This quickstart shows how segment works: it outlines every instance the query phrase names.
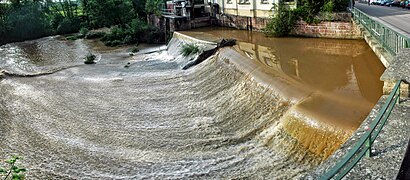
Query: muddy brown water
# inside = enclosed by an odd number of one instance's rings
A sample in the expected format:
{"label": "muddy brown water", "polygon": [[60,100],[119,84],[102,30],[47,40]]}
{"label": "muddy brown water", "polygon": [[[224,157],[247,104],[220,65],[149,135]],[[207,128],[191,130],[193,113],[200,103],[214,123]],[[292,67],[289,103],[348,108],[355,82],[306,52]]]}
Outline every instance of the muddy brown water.
{"label": "muddy brown water", "polygon": [[[23,156],[22,164],[28,168],[27,177],[33,179],[175,179],[183,178],[212,179],[250,178],[287,179],[298,178],[307,173],[330,154],[354,131],[370,110],[381,94],[382,83],[378,79],[383,70],[382,65],[364,41],[331,40],[290,38],[268,39],[259,33],[225,29],[200,29],[186,34],[205,40],[216,40],[221,37],[231,37],[239,40],[238,46],[221,50],[217,55],[186,72],[180,69],[189,61],[174,51],[187,41],[175,36],[168,48],[174,52],[161,51],[129,57],[129,47],[115,48],[106,48],[98,42],[79,40],[72,42],[59,37],[49,37],[33,41],[8,44],[0,47],[0,68],[16,75],[51,73],[46,75],[31,77],[10,76],[0,80],[0,160],[15,154]],[[96,65],[82,65],[83,58],[89,51],[96,53],[98,61]],[[255,67],[250,74],[245,73],[236,65],[242,61]],[[262,86],[261,82],[271,82],[279,87]],[[162,48],[149,46],[145,50],[149,52]],[[132,63],[128,69],[123,66],[128,62]]]}

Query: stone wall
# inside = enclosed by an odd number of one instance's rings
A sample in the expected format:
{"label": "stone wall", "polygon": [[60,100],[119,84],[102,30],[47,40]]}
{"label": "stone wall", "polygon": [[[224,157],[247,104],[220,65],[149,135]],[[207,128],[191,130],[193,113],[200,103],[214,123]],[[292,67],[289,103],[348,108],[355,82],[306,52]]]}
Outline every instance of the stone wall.
{"label": "stone wall", "polygon": [[[320,23],[316,24],[308,24],[303,21],[297,21],[295,28],[291,35],[297,36],[314,37],[328,38],[351,39],[363,39],[360,29],[355,26],[350,20],[351,15],[346,15],[347,13],[341,14],[343,15],[338,14],[335,18],[342,20],[340,21],[324,21]],[[261,31],[265,28],[270,19],[268,18],[257,18],[224,14],[225,15],[218,15],[217,18],[219,26],[228,27],[233,27],[239,29]]]}
{"label": "stone wall", "polygon": [[227,27],[231,27],[239,29],[248,30],[260,31],[264,29],[269,21],[269,18],[262,18],[256,17],[256,18],[241,16],[231,15],[225,14],[223,15],[217,15],[217,19],[218,23],[216,23],[220,26]]}
{"label": "stone wall", "polygon": [[331,22],[327,21],[325,22],[321,22],[317,24],[307,24],[306,22],[302,21],[298,21],[295,26],[295,28],[291,35],[310,37],[330,38],[349,39],[363,39],[362,33],[361,33],[360,29],[351,22],[341,22],[343,21],[335,22]]}

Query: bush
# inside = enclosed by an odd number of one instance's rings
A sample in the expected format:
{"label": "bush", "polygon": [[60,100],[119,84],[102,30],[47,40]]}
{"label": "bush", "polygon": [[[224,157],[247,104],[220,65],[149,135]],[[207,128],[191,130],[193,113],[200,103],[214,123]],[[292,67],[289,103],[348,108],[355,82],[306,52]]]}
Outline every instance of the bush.
{"label": "bush", "polygon": [[115,46],[123,44],[134,44],[139,42],[146,43],[158,43],[163,41],[158,37],[160,37],[159,30],[155,27],[147,25],[147,23],[139,19],[135,19],[129,23],[123,26],[116,26],[112,28],[111,33],[107,34],[105,34],[103,38],[101,40],[108,46]]}
{"label": "bush", "polygon": [[11,175],[11,179],[16,180],[20,180],[25,179],[25,177],[24,172],[28,171],[24,168],[18,167],[16,164],[17,160],[21,159],[21,158],[17,156],[13,156],[13,157],[6,161],[6,163],[10,166],[7,168],[1,168],[0,166],[0,178],[5,180],[9,178],[10,174]]}
{"label": "bush", "polygon": [[132,53],[136,53],[140,51],[138,47],[136,46],[134,46],[131,50]]}
{"label": "bush", "polygon": [[57,34],[66,34],[78,32],[80,29],[80,20],[78,19],[64,18],[60,23],[57,28]]}
{"label": "bush", "polygon": [[66,36],[66,39],[72,41],[74,41],[78,39],[81,39],[81,36],[77,35],[69,35],[71,36]]}
{"label": "bush", "polygon": [[319,23],[321,20],[317,17],[319,13],[327,13],[327,14],[335,12],[345,11],[348,6],[348,1],[350,0],[302,0],[300,6],[297,7],[294,11],[296,16],[299,17],[309,24],[314,23]]}
{"label": "bush", "polygon": [[293,29],[295,23],[297,19],[295,14],[293,10],[288,9],[282,2],[277,5],[276,4],[274,5],[275,11],[276,13],[268,23],[265,29],[265,33],[269,36],[273,36],[278,37],[288,35]]}
{"label": "bush", "polygon": [[79,34],[83,37],[86,37],[88,35],[89,31],[87,28],[83,27],[84,28],[81,28],[79,32],[81,33]]}
{"label": "bush", "polygon": [[146,2],[145,11],[150,14],[161,15],[161,5],[163,2],[163,0],[147,0]]}
{"label": "bush", "polygon": [[[47,35],[51,35],[53,32],[51,31],[50,24],[47,18],[46,14],[43,13],[39,4],[37,3],[29,3],[23,4],[17,7],[10,7],[5,14],[0,14],[0,38],[0,44],[9,42],[26,40],[31,39],[42,37]],[[3,7],[3,3],[1,3]]]}
{"label": "bush", "polygon": [[181,46],[183,47],[182,48],[180,52],[184,57],[186,57],[190,55],[198,53],[200,49],[199,48],[197,45],[193,44],[185,44]]}
{"label": "bush", "polygon": [[94,54],[90,53],[85,57],[85,59],[84,63],[87,64],[95,64],[95,62],[96,56]]}
{"label": "bush", "polygon": [[104,37],[106,33],[104,32],[90,32],[84,37],[87,39],[93,39],[100,38]]}

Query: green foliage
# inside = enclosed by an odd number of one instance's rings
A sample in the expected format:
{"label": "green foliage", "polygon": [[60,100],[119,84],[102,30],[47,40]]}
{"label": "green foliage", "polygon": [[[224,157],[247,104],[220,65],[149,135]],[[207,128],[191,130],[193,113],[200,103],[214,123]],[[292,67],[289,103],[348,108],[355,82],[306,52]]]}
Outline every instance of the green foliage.
{"label": "green foliage", "polygon": [[95,62],[96,56],[90,52],[89,53],[85,58],[85,59],[84,63],[87,64],[95,64]]}
{"label": "green foliage", "polygon": [[86,16],[86,20],[89,27],[93,28],[108,27],[112,25],[120,25],[125,24],[131,21],[135,14],[133,10],[133,5],[132,0],[82,0],[83,8],[84,15]]}
{"label": "green foliage", "polygon": [[88,28],[82,27],[80,30],[80,34],[82,37],[86,37],[87,36],[89,32]]}
{"label": "green foliage", "polygon": [[146,0],[133,0],[132,2],[134,10],[135,13],[137,17],[141,18],[145,18],[147,14],[146,13],[145,9],[146,5]]}
{"label": "green foliage", "polygon": [[317,16],[320,12],[325,13],[329,13],[345,11],[348,6],[348,1],[350,0],[301,0],[301,2],[299,6],[295,9],[295,13],[297,17],[299,17],[309,24],[314,23],[319,23],[320,21],[317,17]]}
{"label": "green foliage", "polygon": [[84,37],[87,39],[92,39],[101,38],[105,36],[107,34],[104,32],[88,32],[86,36]]}
{"label": "green foliage", "polygon": [[282,2],[277,5],[275,4],[274,8],[276,13],[268,23],[265,29],[265,33],[269,36],[277,36],[275,37],[285,36],[289,34],[292,30],[297,19],[295,12],[288,8],[287,8]]}
{"label": "green foliage", "polygon": [[326,2],[323,7],[321,11],[324,12],[333,12],[334,6],[335,6],[333,0],[330,0]]}
{"label": "green foliage", "polygon": [[136,53],[140,51],[138,47],[136,46],[134,46],[131,50],[132,53]]}
{"label": "green foliage", "polygon": [[147,23],[139,19],[133,19],[132,22],[121,27],[116,25],[113,29],[112,27],[111,33],[105,35],[101,40],[108,46],[115,46],[123,44],[132,44],[140,42],[149,43],[156,43],[158,40],[159,35],[159,31],[154,27],[147,25]]}
{"label": "green foliage", "polygon": [[77,18],[64,18],[60,23],[57,28],[56,32],[58,33],[56,34],[65,34],[78,32],[80,29],[80,20]]}
{"label": "green foliage", "polygon": [[146,2],[145,11],[150,14],[162,15],[161,14],[161,7],[163,3],[164,5],[164,0],[146,0]]}
{"label": "green foliage", "polygon": [[346,11],[346,7],[347,8],[349,4],[349,0],[326,0],[328,1],[332,1],[333,7],[332,12],[337,12]]}
{"label": "green foliage", "polygon": [[182,50],[181,48],[180,52],[184,57],[186,57],[190,55],[198,53],[200,51],[199,47],[195,44],[185,44],[183,45],[182,46]]}
{"label": "green foliage", "polygon": [[[76,1],[68,0],[13,0],[6,3],[0,3],[0,44],[16,41],[20,41],[37,38],[50,35],[61,34],[76,33],[82,28],[92,29],[103,27],[110,27],[116,25],[125,31],[121,34],[125,33],[129,36],[113,40],[112,44],[120,44],[134,42],[138,39],[144,39],[143,41],[155,39],[158,34],[157,29],[147,26],[145,22],[145,16],[146,0],[80,0]],[[143,37],[135,38],[135,33],[128,26],[135,27],[134,22],[136,18],[143,22],[140,26],[147,32],[142,33]],[[86,38],[97,38],[106,35],[102,33],[94,33],[86,36]],[[80,31],[81,35],[85,35],[84,31]]]}
{"label": "green foliage", "polygon": [[5,42],[18,41],[35,38],[41,37],[50,33],[50,25],[46,15],[42,11],[42,7],[40,3],[36,2],[29,3],[19,3],[18,7],[17,4],[12,4],[12,6],[9,6],[7,10],[1,10],[4,14],[0,15],[1,19],[0,20],[1,24],[0,29],[0,34],[2,38],[0,40],[0,44]]}
{"label": "green foliage", "polygon": [[28,171],[24,168],[20,167],[16,165],[17,160],[22,159],[21,157],[15,156],[11,156],[13,157],[5,161],[8,165],[8,168],[1,168],[0,166],[0,177],[5,180],[11,177],[11,179],[16,180],[21,180],[25,178],[24,172]]}
{"label": "green foliage", "polygon": [[77,35],[70,35],[65,37],[67,38],[65,39],[72,41],[74,41],[78,39],[81,39],[81,36]]}

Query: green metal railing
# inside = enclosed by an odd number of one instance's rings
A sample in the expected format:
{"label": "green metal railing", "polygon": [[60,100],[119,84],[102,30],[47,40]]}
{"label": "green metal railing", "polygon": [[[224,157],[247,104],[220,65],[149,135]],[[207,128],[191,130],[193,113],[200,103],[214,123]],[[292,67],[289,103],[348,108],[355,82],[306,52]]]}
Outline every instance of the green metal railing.
{"label": "green metal railing", "polygon": [[394,56],[398,53],[401,49],[410,47],[410,38],[409,38],[402,34],[388,27],[382,23],[374,19],[368,15],[356,8],[351,9],[351,10],[354,15],[354,19],[359,23],[363,25],[371,34],[374,37],[381,43],[382,47]]}
{"label": "green metal railing", "polygon": [[358,141],[348,153],[328,171],[319,178],[322,180],[327,180],[332,178],[337,179],[342,179],[361,159],[365,155],[369,157],[372,156],[372,152],[371,147],[372,145],[384,126],[390,114],[396,103],[399,103],[400,97],[400,89],[401,79],[395,85],[392,91],[388,97],[385,103],[382,107],[375,119],[371,124],[370,129],[363,134]]}

